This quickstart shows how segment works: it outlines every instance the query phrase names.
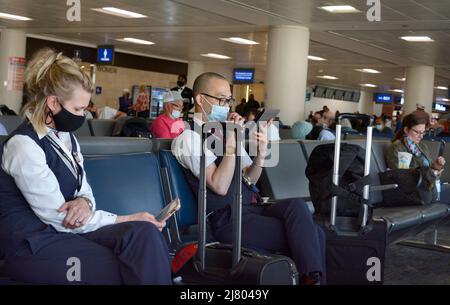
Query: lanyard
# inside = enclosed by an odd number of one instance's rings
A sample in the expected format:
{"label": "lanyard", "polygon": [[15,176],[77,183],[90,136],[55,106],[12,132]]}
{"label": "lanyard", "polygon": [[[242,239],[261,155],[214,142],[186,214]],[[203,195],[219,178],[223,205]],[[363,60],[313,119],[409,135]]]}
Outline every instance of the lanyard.
{"label": "lanyard", "polygon": [[70,135],[72,143],[72,154],[74,161],[75,159],[76,166],[75,166],[70,158],[55,140],[49,135],[45,136],[50,142],[50,143],[59,153],[62,156],[66,159],[74,171],[77,181],[77,192],[79,192],[81,188],[83,177],[83,171],[80,164],[81,162],[76,148],[76,144],[72,137],[72,135]]}

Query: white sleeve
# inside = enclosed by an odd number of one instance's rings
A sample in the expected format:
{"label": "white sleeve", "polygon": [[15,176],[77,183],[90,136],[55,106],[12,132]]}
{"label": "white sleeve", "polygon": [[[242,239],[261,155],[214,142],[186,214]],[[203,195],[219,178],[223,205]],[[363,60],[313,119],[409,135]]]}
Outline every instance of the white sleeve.
{"label": "white sleeve", "polygon": [[[116,221],[117,215],[112,213],[101,210],[96,210],[96,202],[91,188],[87,180],[85,171],[84,170],[84,159],[81,153],[79,153],[80,158],[82,167],[84,172],[84,176],[82,184],[80,190],[77,194],[77,197],[83,197],[87,198],[92,202],[93,206],[93,214],[90,220],[82,227],[76,230],[82,229],[83,232],[76,232],[79,233],[85,233],[93,231],[98,229],[104,226],[114,224]],[[77,151],[80,152],[80,147],[78,142],[76,139]]]}
{"label": "white sleeve", "polygon": [[[184,168],[189,169],[198,179],[200,172],[200,168],[201,138],[199,134],[191,130],[187,129],[177,137],[172,143],[172,152],[178,161]],[[206,167],[210,166],[217,158],[211,150],[207,149],[205,155],[206,153]]]}
{"label": "white sleeve", "polygon": [[65,217],[65,213],[60,213],[57,211],[65,201],[64,197],[61,192],[58,180],[47,164],[45,153],[34,140],[27,136],[20,135],[16,135],[8,141],[4,148],[2,162],[2,169],[13,178],[17,186],[34,212],[39,218],[43,222],[54,227],[57,231],[62,232],[85,233],[100,227],[99,225],[92,226],[85,226],[74,230],[64,227],[62,223]]}

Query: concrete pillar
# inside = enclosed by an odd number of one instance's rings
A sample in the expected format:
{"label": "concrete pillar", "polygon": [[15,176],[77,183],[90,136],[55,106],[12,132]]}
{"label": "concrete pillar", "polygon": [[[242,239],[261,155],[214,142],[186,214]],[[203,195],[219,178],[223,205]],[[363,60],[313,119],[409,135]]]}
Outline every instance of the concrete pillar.
{"label": "concrete pillar", "polygon": [[205,72],[205,67],[203,62],[189,62],[188,65],[187,83],[187,87],[192,88],[196,77]]}
{"label": "concrete pillar", "polygon": [[277,26],[271,28],[269,32],[269,38],[267,60],[267,68],[265,85],[266,93],[266,106],[270,108],[281,109],[279,116],[283,123],[291,125],[298,120],[305,118],[304,112],[308,65],[309,39],[310,33],[308,28],[300,26]]}
{"label": "concrete pillar", "polygon": [[372,92],[365,91],[361,91],[360,102],[359,100],[358,107],[358,111],[363,114],[369,114],[369,115],[374,113],[374,109],[373,94]]}
{"label": "concrete pillar", "polygon": [[22,88],[24,77],[26,42],[26,35],[24,31],[6,29],[1,31],[0,44],[0,104],[6,104],[11,109],[18,113],[21,107],[23,92],[23,88]]}
{"label": "concrete pillar", "polygon": [[425,111],[431,113],[432,109],[433,98],[434,88],[434,82],[435,68],[431,66],[413,66],[406,69],[406,78],[404,92],[404,99],[403,114],[408,114],[415,110],[416,110],[416,104],[420,104],[425,106]]}

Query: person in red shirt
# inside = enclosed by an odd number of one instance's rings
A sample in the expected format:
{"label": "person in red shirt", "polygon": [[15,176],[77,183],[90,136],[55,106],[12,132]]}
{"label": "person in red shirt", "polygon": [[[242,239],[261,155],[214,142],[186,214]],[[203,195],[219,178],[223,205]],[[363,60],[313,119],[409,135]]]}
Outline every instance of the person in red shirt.
{"label": "person in red shirt", "polygon": [[178,91],[168,91],[164,96],[163,114],[159,115],[152,124],[150,129],[152,134],[154,138],[175,138],[184,131],[185,126],[183,121],[181,118],[181,112],[183,108],[183,99],[181,95]]}

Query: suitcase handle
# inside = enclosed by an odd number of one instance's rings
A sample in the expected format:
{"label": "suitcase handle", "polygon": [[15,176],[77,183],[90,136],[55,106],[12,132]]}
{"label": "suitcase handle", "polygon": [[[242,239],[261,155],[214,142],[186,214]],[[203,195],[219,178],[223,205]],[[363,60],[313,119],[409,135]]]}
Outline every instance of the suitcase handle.
{"label": "suitcase handle", "polygon": [[374,121],[374,116],[363,114],[341,113],[336,119],[338,125],[339,124],[340,125],[342,120],[345,119],[356,119],[363,120],[366,124],[364,125],[368,126],[372,126]]}
{"label": "suitcase handle", "polygon": [[[341,141],[342,127],[340,123],[336,125],[336,135],[334,155],[333,174],[332,178],[332,182],[335,186],[339,186],[339,164]],[[366,149],[364,171],[365,176],[369,175],[370,171],[371,152],[372,142],[372,133],[373,127],[369,126],[367,129]],[[330,220],[330,224],[332,228],[336,228],[337,206],[337,202],[338,200],[337,196],[333,196],[331,201]],[[369,213],[369,208],[368,204],[363,204],[363,214],[361,218],[361,228],[364,229],[367,225]],[[363,117],[368,118],[373,120],[373,116],[363,115],[343,114],[338,116],[339,121],[343,118],[352,117]],[[370,185],[365,185],[363,189],[363,198],[368,201],[370,194]]]}
{"label": "suitcase handle", "polygon": [[206,207],[207,197],[206,174],[206,157],[205,152],[207,148],[207,135],[214,129],[218,129],[223,131],[224,137],[227,132],[234,131],[236,138],[236,160],[234,176],[236,191],[232,209],[233,221],[233,240],[232,244],[233,248],[233,267],[237,266],[241,258],[241,246],[242,190],[242,142],[244,138],[244,128],[238,124],[233,123],[207,122],[201,126],[201,145],[200,168],[198,204],[198,215],[199,223],[198,240],[199,240],[197,256],[199,269],[205,270],[206,242]]}

